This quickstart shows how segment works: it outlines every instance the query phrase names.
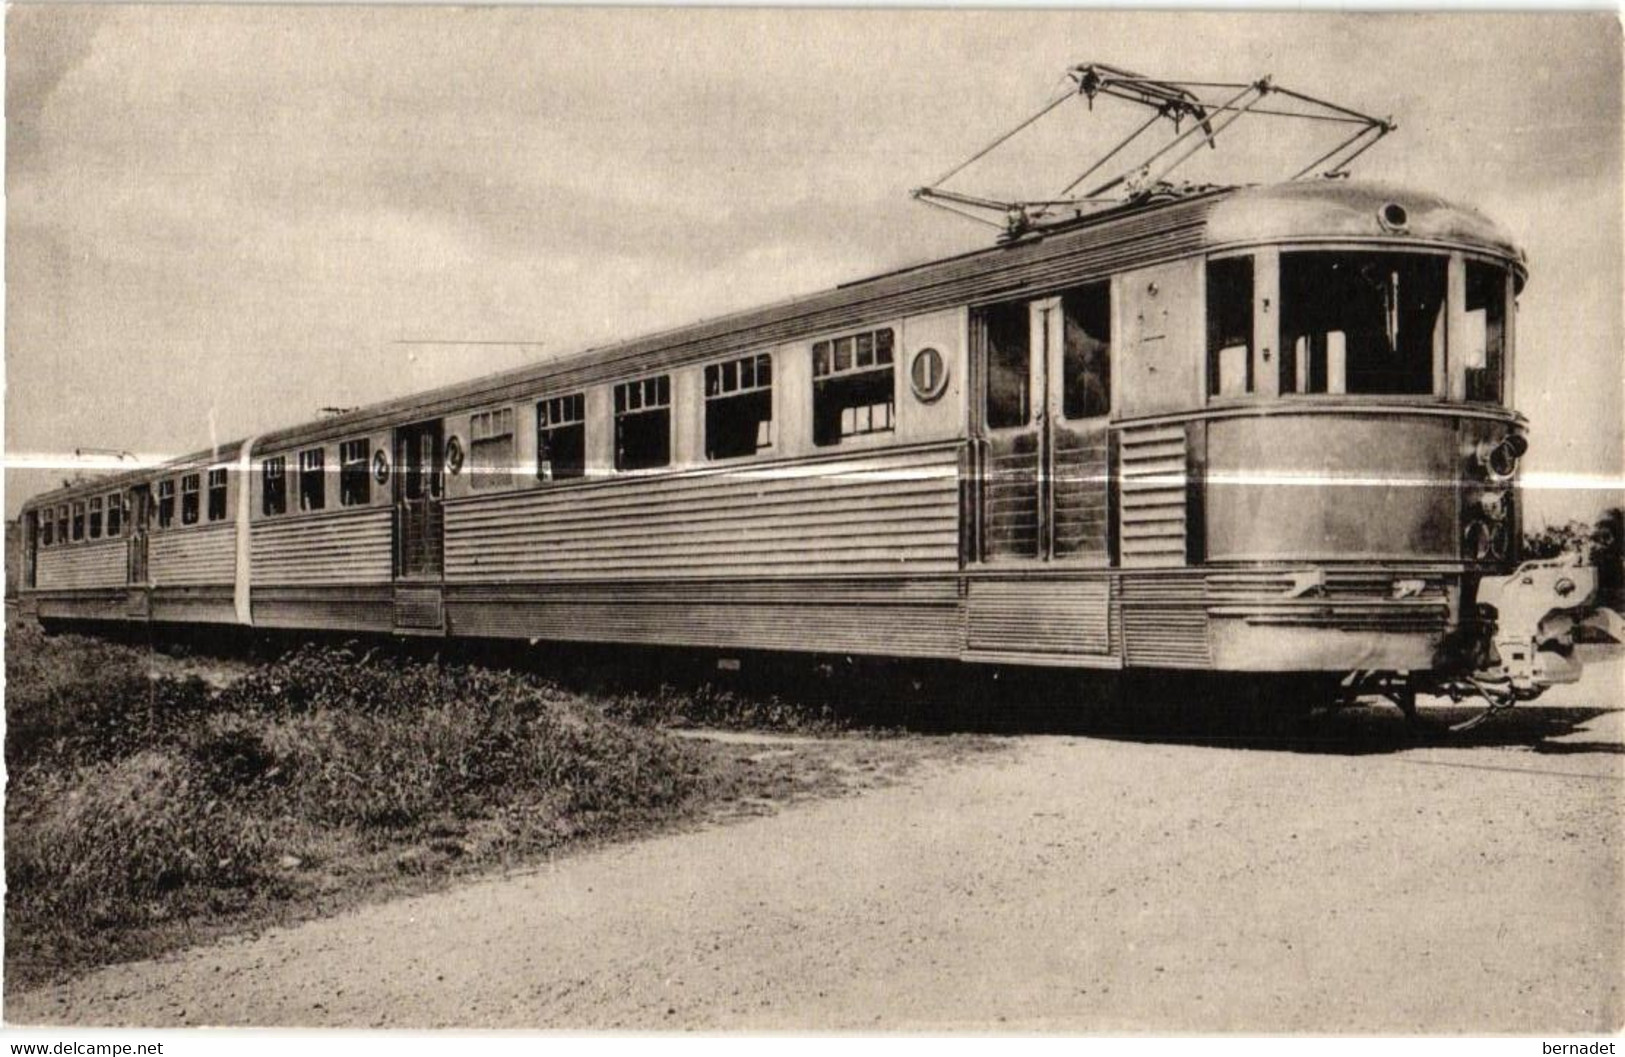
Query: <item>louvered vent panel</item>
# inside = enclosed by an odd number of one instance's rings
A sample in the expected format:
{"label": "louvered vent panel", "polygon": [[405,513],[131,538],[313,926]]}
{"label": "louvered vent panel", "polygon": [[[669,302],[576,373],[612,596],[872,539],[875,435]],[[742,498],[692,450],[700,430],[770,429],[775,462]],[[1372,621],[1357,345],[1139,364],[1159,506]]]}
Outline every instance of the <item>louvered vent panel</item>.
{"label": "louvered vent panel", "polygon": [[1037,580],[999,581],[974,581],[969,585],[967,646],[974,651],[1011,651],[1024,653],[1103,654],[1109,650],[1109,583],[1104,580],[1049,582]]}
{"label": "louvered vent panel", "polygon": [[1123,567],[1185,565],[1187,532],[1186,517],[1187,494],[1186,439],[1183,427],[1171,426],[1125,432],[1121,448],[1121,551]]}
{"label": "louvered vent panel", "polygon": [[1211,666],[1204,582],[1201,575],[1175,575],[1155,577],[1125,576],[1121,583],[1121,619],[1126,661],[1133,666],[1177,668],[1206,668]]}

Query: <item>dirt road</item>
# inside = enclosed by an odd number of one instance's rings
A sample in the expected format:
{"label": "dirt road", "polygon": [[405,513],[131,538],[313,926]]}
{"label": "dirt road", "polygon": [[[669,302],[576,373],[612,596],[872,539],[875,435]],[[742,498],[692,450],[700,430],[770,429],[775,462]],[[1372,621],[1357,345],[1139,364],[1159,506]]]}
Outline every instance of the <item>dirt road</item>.
{"label": "dirt road", "polygon": [[683,1029],[1049,1029],[1205,1032],[1601,1032],[1622,1023],[1621,797],[1625,793],[1617,665],[1579,696],[1526,709],[1465,746],[1415,747],[1388,714],[1328,716],[1314,744],[1190,744],[1043,736],[1009,739],[1001,751],[921,768],[905,784],[765,817],[593,852],[547,867],[146,963],[110,968],[76,982],[19,996],[6,1013],[15,1022]]}

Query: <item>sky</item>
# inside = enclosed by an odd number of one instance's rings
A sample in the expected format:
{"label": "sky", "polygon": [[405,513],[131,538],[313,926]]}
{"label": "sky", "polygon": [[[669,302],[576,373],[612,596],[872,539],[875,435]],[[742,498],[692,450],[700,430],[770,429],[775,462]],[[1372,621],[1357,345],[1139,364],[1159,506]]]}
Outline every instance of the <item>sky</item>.
{"label": "sky", "polygon": [[[1528,250],[1532,280],[1523,295],[1515,404],[1532,419],[1526,478],[1530,491],[1532,523],[1587,517],[1619,496],[1622,440],[1621,35],[1615,15],[1266,14],[355,7],[66,7],[10,6],[6,23],[6,513],[63,478],[78,448],[164,457],[314,418],[322,407],[352,407],[817,289],[988,243],[991,232],[921,206],[907,196],[1048,99],[1069,66],[1093,59],[1152,75],[1207,80],[1274,80],[1399,122],[1399,131],[1361,159],[1354,174],[1454,196],[1495,216]],[[1067,179],[1082,156],[1070,138],[1098,134],[1085,113],[1011,148],[1018,164]],[[1011,171],[967,172],[964,190],[1003,190]]]}

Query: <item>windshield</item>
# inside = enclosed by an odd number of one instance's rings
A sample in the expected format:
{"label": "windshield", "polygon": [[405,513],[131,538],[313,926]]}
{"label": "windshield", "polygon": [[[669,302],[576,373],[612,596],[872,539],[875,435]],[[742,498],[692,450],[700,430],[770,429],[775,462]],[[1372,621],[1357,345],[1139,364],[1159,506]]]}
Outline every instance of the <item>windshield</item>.
{"label": "windshield", "polygon": [[1430,394],[1436,392],[1435,369],[1442,368],[1446,315],[1448,258],[1436,255],[1393,253],[1300,252],[1282,254],[1280,273],[1281,329],[1280,386],[1281,393]]}
{"label": "windshield", "polygon": [[1477,261],[1467,261],[1465,272],[1465,311],[1461,338],[1452,341],[1459,350],[1465,369],[1465,396],[1467,400],[1500,403],[1503,398],[1507,335],[1508,272],[1502,267]]}

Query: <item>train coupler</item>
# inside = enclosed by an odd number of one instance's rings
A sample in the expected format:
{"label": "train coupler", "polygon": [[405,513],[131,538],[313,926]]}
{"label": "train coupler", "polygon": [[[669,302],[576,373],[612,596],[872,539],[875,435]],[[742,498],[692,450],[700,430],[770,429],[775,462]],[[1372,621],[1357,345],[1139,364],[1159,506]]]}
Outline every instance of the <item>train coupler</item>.
{"label": "train coupler", "polygon": [[1485,577],[1478,586],[1478,604],[1491,630],[1489,663],[1469,677],[1468,682],[1492,687],[1516,701],[1532,699],[1554,684],[1578,682],[1583,667],[1574,654],[1574,631],[1580,626],[1592,627],[1618,642],[1625,642],[1625,620],[1612,610],[1596,607],[1597,571],[1576,554],[1523,563],[1508,577]]}

